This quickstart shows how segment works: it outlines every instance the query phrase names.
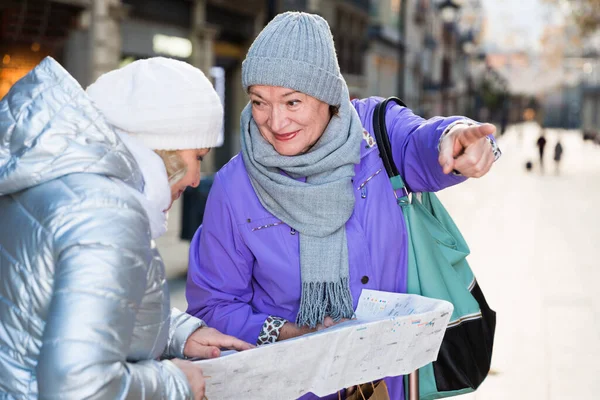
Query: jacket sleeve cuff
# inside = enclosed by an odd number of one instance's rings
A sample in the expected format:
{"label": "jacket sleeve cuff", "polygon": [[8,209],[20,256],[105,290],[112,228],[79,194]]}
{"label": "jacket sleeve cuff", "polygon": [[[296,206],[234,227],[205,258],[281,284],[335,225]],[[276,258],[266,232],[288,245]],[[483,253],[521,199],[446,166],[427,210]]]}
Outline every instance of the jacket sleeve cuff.
{"label": "jacket sleeve cuff", "polygon": [[190,335],[198,329],[206,325],[202,320],[189,314],[182,312],[176,308],[172,308],[171,313],[168,347],[163,356],[168,357],[185,358],[183,353],[186,342]]}
{"label": "jacket sleeve cuff", "polygon": [[281,329],[286,322],[289,322],[282,318],[274,316],[268,316],[263,325],[260,333],[256,343],[259,347],[261,345],[275,343],[279,337]]}
{"label": "jacket sleeve cuff", "polygon": [[170,399],[178,399],[193,400],[193,394],[190,385],[183,371],[172,362],[168,360],[163,360],[161,363],[161,371],[163,375],[163,382],[165,383],[165,387],[163,387],[163,393],[167,393]]}
{"label": "jacket sleeve cuff", "polygon": [[495,139],[490,135],[491,136],[487,136],[486,138],[489,142],[492,148],[492,151],[494,155],[494,162],[495,162],[501,157],[502,153]]}

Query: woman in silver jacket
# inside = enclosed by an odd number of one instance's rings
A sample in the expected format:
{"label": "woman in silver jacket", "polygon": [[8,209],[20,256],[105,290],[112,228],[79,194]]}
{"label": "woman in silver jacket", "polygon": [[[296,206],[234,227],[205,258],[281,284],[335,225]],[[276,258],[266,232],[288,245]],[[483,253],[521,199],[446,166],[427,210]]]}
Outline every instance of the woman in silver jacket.
{"label": "woman in silver jacket", "polygon": [[166,230],[166,211],[186,187],[199,185],[201,159],[217,142],[223,117],[222,103],[201,71],[179,61],[160,58],[139,61],[102,76],[86,91],[55,61],[48,57],[11,89],[0,103],[0,399],[60,398],[65,399],[201,399],[204,394],[204,379],[198,366],[183,358],[219,356],[219,348],[248,349],[250,345],[206,327],[201,320],[170,308],[164,265],[152,241]]}

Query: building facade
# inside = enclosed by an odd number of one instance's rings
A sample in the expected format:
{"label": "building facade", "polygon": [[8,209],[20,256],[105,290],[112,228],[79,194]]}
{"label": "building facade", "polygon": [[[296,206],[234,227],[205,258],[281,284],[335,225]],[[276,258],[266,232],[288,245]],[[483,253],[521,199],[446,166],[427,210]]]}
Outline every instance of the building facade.
{"label": "building facade", "polygon": [[400,0],[383,0],[378,2],[371,2],[368,34],[369,38],[368,47],[365,56],[367,87],[365,95],[387,97],[393,96],[406,97],[403,93],[400,71],[404,68],[404,35],[402,19],[403,6],[407,3]]}
{"label": "building facade", "polygon": [[[103,73],[138,59],[156,56],[166,56],[189,62],[211,76],[226,108],[222,146],[211,152],[203,168],[210,173],[218,169],[239,151],[239,114],[248,100],[241,88],[241,63],[252,40],[270,19],[280,12],[294,10],[317,13],[328,20],[333,33],[341,70],[348,84],[352,97],[400,95],[416,113],[427,117],[442,114],[467,113],[474,108],[469,93],[473,92],[475,83],[471,73],[471,58],[463,49],[465,35],[471,38],[481,23],[480,0],[469,0],[451,21],[443,20],[439,1],[419,0],[190,0],[5,0],[0,7],[4,23],[0,29],[3,62],[0,66],[0,95],[46,55],[53,55],[85,87]],[[469,32],[459,31],[458,26],[470,26]]]}
{"label": "building facade", "polygon": [[582,55],[583,61],[581,84],[581,127],[584,139],[594,140],[600,144],[600,113],[597,112],[600,108],[600,32],[588,38],[584,43]]}

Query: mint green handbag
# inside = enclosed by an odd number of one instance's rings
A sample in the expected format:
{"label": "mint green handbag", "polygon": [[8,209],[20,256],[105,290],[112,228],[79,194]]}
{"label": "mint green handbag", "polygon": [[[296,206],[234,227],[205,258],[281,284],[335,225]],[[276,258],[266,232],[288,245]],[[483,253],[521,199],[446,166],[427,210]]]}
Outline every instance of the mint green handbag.
{"label": "mint green handbag", "polygon": [[[379,104],[374,111],[373,128],[381,157],[391,182],[396,199],[404,214],[408,233],[408,293],[449,301],[455,306],[436,361],[420,369],[418,373],[419,399],[428,400],[458,395],[474,391],[483,381],[490,368],[496,319],[495,312],[489,308],[481,290],[466,260],[469,249],[463,237],[450,216],[434,193],[427,192],[410,195],[393,161],[390,143],[385,124],[385,111],[388,103],[392,101],[406,107],[400,99],[391,97]],[[405,381],[405,389],[410,390],[408,377]]]}

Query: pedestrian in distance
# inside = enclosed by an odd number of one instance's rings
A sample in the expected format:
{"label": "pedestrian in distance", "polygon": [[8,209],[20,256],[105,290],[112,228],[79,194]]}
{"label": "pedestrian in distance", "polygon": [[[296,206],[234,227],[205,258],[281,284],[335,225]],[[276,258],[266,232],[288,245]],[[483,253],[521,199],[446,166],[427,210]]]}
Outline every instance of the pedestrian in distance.
{"label": "pedestrian in distance", "polygon": [[533,166],[533,164],[530,160],[526,161],[525,167],[528,172],[532,170]]}
{"label": "pedestrian in distance", "polygon": [[555,171],[557,175],[560,174],[560,163],[562,158],[563,152],[563,147],[560,140],[559,138],[554,148],[554,156],[553,158],[555,162]]}
{"label": "pedestrian in distance", "polygon": [[[218,329],[249,342],[265,344],[288,339],[331,326],[352,317],[362,288],[394,292],[407,292],[407,233],[374,139],[372,123],[373,110],[382,98],[350,99],[348,88],[340,72],[331,31],[326,21],[319,16],[305,13],[289,12],[276,16],[255,39],[242,65],[242,84],[250,99],[241,116],[241,152],[217,173],[208,199],[203,224],[191,242],[187,288],[188,312],[204,319]],[[422,119],[407,108],[390,103],[386,117],[394,159],[411,192],[436,191],[486,174],[499,154],[493,135],[495,128],[490,124],[480,124],[463,117]],[[404,398],[402,376],[385,379],[392,399]],[[315,395],[307,394],[301,399],[315,399]],[[338,399],[338,394],[333,394],[327,399]]]}
{"label": "pedestrian in distance", "polygon": [[506,132],[508,127],[509,117],[507,110],[503,110],[500,123],[500,135],[504,135]]}
{"label": "pedestrian in distance", "polygon": [[544,166],[543,162],[545,147],[547,143],[547,141],[545,137],[545,131],[542,127],[541,132],[541,133],[536,143],[536,145],[538,148],[539,156],[540,168],[543,173]]}
{"label": "pedestrian in distance", "polygon": [[202,320],[170,308],[164,266],[153,240],[166,231],[167,211],[186,187],[199,185],[201,159],[217,143],[223,112],[219,98],[202,72],[183,62],[162,58],[142,60],[103,75],[85,91],[53,58],[47,58],[13,86],[0,105],[0,321],[0,398],[202,399],[205,385],[201,369],[185,357],[213,358],[220,354],[219,348],[248,349],[251,345],[207,327]]}

